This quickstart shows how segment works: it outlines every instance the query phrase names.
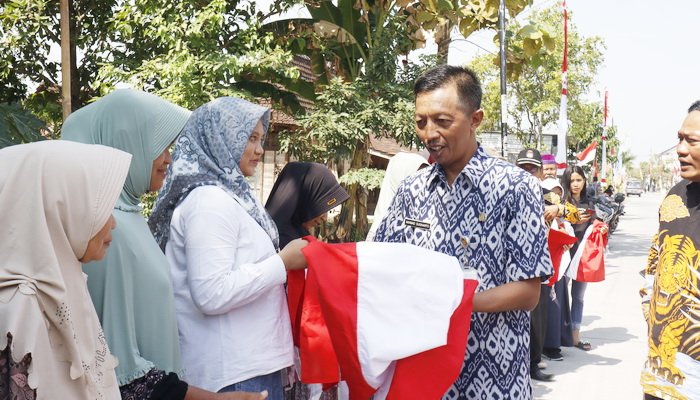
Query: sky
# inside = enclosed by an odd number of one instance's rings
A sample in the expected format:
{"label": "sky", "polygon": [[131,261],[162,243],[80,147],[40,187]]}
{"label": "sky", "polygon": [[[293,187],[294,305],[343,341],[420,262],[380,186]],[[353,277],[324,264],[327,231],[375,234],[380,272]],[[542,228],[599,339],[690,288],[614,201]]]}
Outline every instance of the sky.
{"label": "sky", "polygon": [[[572,22],[583,36],[600,36],[605,43],[604,62],[599,71],[596,87],[589,95],[591,99],[599,98],[602,102],[606,87],[608,91],[609,121],[617,125],[623,149],[631,151],[637,162],[647,160],[651,154],[657,154],[674,146],[677,141],[676,133],[686,115],[687,108],[696,100],[700,100],[700,0],[671,0],[664,2],[648,0],[566,0]],[[449,64],[464,64],[477,55],[498,51],[492,41],[494,34],[493,30],[473,33],[466,41],[453,39],[448,60]],[[543,8],[561,3],[556,0],[534,0],[533,8]],[[425,49],[412,53],[412,57],[425,52],[436,53],[436,45],[429,41]]]}

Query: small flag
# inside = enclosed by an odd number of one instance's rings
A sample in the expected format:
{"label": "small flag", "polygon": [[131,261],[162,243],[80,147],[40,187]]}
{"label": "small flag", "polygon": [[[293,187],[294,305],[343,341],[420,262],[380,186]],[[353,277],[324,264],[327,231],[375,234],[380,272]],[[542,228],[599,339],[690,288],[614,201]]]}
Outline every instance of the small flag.
{"label": "small flag", "polygon": [[594,140],[590,145],[586,147],[583,151],[576,155],[576,158],[580,161],[578,161],[577,165],[581,166],[589,163],[595,159],[596,148],[597,144],[597,140]]}

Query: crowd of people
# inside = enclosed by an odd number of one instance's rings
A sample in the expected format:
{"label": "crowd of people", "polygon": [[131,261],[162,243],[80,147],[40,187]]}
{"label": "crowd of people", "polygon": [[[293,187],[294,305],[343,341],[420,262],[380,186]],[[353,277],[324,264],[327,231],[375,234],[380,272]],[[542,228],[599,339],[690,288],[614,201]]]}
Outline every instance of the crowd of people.
{"label": "crowd of people", "polygon": [[[264,207],[247,181],[262,160],[264,139],[270,125],[270,110],[237,97],[217,98],[191,112],[149,93],[127,89],[117,90],[70,115],[63,125],[62,140],[12,146],[0,152],[0,398],[141,399],[338,399],[344,395],[338,388],[299,382],[289,305],[286,283],[304,278],[306,237],[325,221],[328,212],[350,198],[326,165],[291,161],[282,170]],[[444,65],[426,72],[415,83],[416,131],[428,154],[397,154],[389,164],[368,241],[407,243],[452,256],[478,280],[463,367],[443,399],[531,399],[531,379],[549,381],[555,377],[543,372],[543,359],[562,360],[561,346],[574,346],[587,352],[592,346],[580,337],[586,283],[570,273],[581,247],[596,224],[583,169],[569,166],[558,180],[555,157],[525,148],[514,164],[489,154],[477,141],[476,131],[483,118],[480,81],[470,69]],[[160,191],[148,221],[142,216],[141,195]],[[565,238],[569,242],[553,242],[553,231]]]}

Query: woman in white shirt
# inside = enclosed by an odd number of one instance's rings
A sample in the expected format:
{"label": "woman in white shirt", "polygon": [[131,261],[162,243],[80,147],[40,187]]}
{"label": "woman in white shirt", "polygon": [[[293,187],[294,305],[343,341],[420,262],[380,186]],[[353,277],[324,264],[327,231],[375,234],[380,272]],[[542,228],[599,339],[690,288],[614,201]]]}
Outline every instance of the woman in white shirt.
{"label": "woman in white shirt", "polygon": [[269,122],[270,110],[241,99],[227,97],[213,100],[194,111],[176,143],[172,165],[149,222],[156,239],[164,250],[171,266],[181,347],[186,379],[193,384],[209,390],[220,391],[246,390],[251,391],[268,390],[270,399],[283,399],[282,384],[284,370],[293,364],[293,347],[284,286],[287,270],[306,268],[306,262],[301,250],[307,243],[300,239],[291,242],[277,254],[279,238],[275,224],[252,192],[246,178],[253,175],[263,153],[262,144]]}

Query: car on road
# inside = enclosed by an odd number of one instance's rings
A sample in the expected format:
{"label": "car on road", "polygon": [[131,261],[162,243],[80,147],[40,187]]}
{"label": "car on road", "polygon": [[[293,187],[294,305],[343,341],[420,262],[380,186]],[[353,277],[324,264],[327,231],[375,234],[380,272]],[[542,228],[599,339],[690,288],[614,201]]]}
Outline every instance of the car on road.
{"label": "car on road", "polygon": [[644,190],[643,189],[641,181],[631,180],[626,183],[625,188],[625,193],[628,198],[631,195],[636,195],[636,196],[640,197]]}

